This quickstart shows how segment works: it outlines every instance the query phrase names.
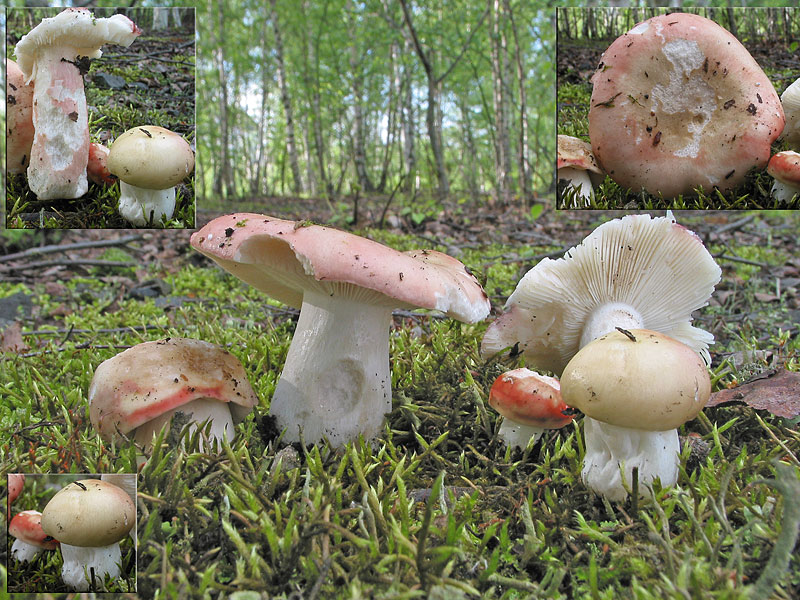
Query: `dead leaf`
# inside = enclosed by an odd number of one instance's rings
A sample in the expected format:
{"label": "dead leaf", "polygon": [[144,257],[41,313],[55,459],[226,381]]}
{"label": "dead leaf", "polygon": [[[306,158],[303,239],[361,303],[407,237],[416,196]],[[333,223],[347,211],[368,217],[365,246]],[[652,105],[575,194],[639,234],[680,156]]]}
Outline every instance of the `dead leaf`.
{"label": "dead leaf", "polygon": [[706,406],[710,407],[723,405],[731,403],[743,403],[754,408],[767,411],[775,415],[787,418],[793,418],[800,415],[800,373],[783,370],[777,371],[772,370],[764,373],[753,379],[734,388],[715,392]]}
{"label": "dead leaf", "polygon": [[21,353],[27,351],[28,347],[23,340],[21,329],[22,329],[20,321],[15,321],[0,333],[0,352],[8,352]]}
{"label": "dead leaf", "polygon": [[778,296],[772,294],[764,293],[758,293],[758,292],[754,294],[755,299],[761,302],[769,302],[776,301],[780,299]]}

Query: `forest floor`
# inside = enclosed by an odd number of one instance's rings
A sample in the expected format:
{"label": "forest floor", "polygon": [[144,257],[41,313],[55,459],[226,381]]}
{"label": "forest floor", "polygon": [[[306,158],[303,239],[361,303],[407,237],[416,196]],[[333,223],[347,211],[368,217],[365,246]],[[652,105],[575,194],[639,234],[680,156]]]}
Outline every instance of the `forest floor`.
{"label": "forest floor", "polygon": [[[800,209],[800,196],[789,203],[780,203],[770,196],[773,179],[763,170],[753,169],[740,186],[725,193],[704,191],[672,199],[660,197],[643,191],[637,192],[622,188],[607,176],[595,192],[596,196],[589,209],[701,209]],[[602,54],[613,40],[572,42],[560,40],[557,51],[557,129],[559,134],[574,136],[589,142],[588,116],[592,89],[591,78],[601,59]],[[746,47],[765,72],[779,95],[800,75],[800,60],[785,42],[745,43]],[[560,197],[559,206],[572,206],[572,200],[564,196],[565,192],[563,185],[559,189]],[[778,141],[773,146],[773,153],[790,149],[784,142]]]}
{"label": "forest floor", "polygon": [[[487,324],[465,325],[424,313],[396,313],[391,338],[393,409],[375,445],[355,443],[338,453],[324,443],[306,448],[281,444],[268,415],[268,405],[296,323],[297,313],[263,297],[188,248],[189,231],[64,231],[0,232],[0,324],[4,380],[0,388],[1,472],[135,472],[137,454],[132,443],[102,443],[87,420],[86,395],[94,371],[101,361],[138,342],[166,337],[194,337],[223,345],[241,360],[261,401],[254,414],[237,426],[237,439],[218,456],[180,447],[174,434],[158,444],[139,474],[137,596],[145,598],[214,598],[245,589],[279,598],[427,597],[432,598],[670,598],[675,597],[744,598],[763,588],[765,566],[787,559],[771,597],[788,600],[800,595],[800,557],[785,541],[797,526],[793,498],[800,474],[798,420],[739,404],[710,408],[680,429],[684,445],[678,486],[637,502],[608,503],[581,483],[582,423],[547,433],[524,451],[506,449],[497,437],[499,418],[487,405],[488,390],[497,375],[521,363],[508,357],[485,360],[477,352]],[[717,391],[776,372],[798,372],[800,305],[799,213],[777,212],[676,212],[678,222],[697,232],[723,269],[711,305],[698,313],[694,324],[713,333],[712,380]],[[497,315],[522,274],[545,256],[560,256],[599,224],[621,213],[530,211],[493,204],[444,203],[438,211],[393,205],[382,229],[376,227],[385,199],[363,200],[358,232],[401,250],[430,247],[456,255],[481,279]],[[330,206],[323,200],[275,198],[227,203],[225,212],[246,210],[345,225],[353,203]],[[14,592],[58,591],[59,557],[53,553],[24,568],[0,550],[0,571]],[[54,242],[63,248],[58,254],[34,254],[29,249]],[[68,244],[106,240],[114,245],[67,250]],[[198,211],[198,226],[218,213]]]}

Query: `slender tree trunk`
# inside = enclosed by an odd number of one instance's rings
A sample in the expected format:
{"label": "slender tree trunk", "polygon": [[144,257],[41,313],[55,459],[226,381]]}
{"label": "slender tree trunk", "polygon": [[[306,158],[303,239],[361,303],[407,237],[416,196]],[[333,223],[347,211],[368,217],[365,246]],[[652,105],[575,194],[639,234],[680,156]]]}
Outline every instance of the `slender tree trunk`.
{"label": "slender tree trunk", "polygon": [[[319,62],[315,34],[311,19],[306,16],[306,49],[307,63],[306,82],[307,88],[310,92],[310,112],[311,128],[313,135],[314,158],[322,185],[329,198],[333,195],[333,187],[328,175],[325,157],[325,146],[323,138],[322,129],[319,71]],[[308,15],[310,5],[308,0],[304,0],[303,6],[304,14]]]}
{"label": "slender tree trunk", "polygon": [[514,14],[509,0],[504,0],[505,8],[510,20],[512,34],[514,38],[515,50],[514,55],[519,91],[519,111],[518,142],[517,157],[520,192],[524,201],[528,202],[531,191],[531,184],[528,166],[529,162],[528,155],[528,131],[527,100],[525,71]]}
{"label": "slender tree trunk", "polygon": [[[352,77],[351,87],[353,96],[353,128],[352,132],[353,158],[358,184],[363,191],[368,192],[374,191],[374,187],[369,177],[366,163],[365,132],[363,109],[363,67],[361,63],[361,53],[357,46],[356,37],[352,36],[349,48],[349,61]],[[354,31],[358,30],[354,15],[354,6],[352,1],[348,0],[345,8],[349,30]]]}
{"label": "slender tree trunk", "polygon": [[488,0],[492,23],[491,56],[493,83],[493,101],[495,117],[496,138],[495,157],[495,172],[498,189],[498,197],[505,204],[509,204],[512,196],[511,161],[507,99],[507,46],[502,19],[501,0]]}
{"label": "slender tree trunk", "polygon": [[[403,71],[403,92],[401,96],[402,100],[403,155],[407,177],[404,187],[405,191],[412,192],[416,190],[417,167],[416,160],[416,120],[413,99],[413,80],[411,67],[404,60]],[[408,54],[411,49],[409,39],[404,41],[404,55]]]}
{"label": "slender tree trunk", "polygon": [[296,194],[301,194],[303,190],[296,141],[293,110],[286,75],[283,46],[282,36],[276,8],[276,0],[271,0],[271,10],[270,19],[272,24],[275,40],[275,46],[274,50],[277,64],[278,81],[286,125],[286,147],[288,154],[289,165],[293,180],[292,191]]}
{"label": "slender tree trunk", "polygon": [[220,160],[219,164],[220,172],[214,180],[213,193],[226,197],[230,196],[233,187],[229,153],[229,146],[228,87],[225,69],[225,60],[224,43],[225,35],[224,20],[222,0],[216,0],[215,6],[217,19],[216,40],[214,55],[220,93],[219,119],[220,125]]}

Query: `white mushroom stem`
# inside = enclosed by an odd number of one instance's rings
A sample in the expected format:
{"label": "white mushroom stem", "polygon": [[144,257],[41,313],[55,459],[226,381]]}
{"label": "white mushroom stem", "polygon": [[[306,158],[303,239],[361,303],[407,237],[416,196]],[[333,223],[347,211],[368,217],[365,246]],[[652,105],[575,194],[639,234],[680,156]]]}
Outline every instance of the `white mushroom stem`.
{"label": "white mushroom stem", "polygon": [[544,431],[544,428],[521,424],[505,417],[498,431],[499,437],[505,442],[508,447],[512,447],[516,446],[524,450],[531,441],[536,442]]}
{"label": "white mushroom stem", "polygon": [[619,302],[612,302],[600,306],[591,313],[582,331],[580,342],[581,348],[596,339],[618,327],[628,330],[644,328],[644,321],[639,311],[627,304]]}
{"label": "white mushroom stem", "polygon": [[557,170],[558,180],[567,180],[567,185],[573,187],[576,191],[574,198],[575,202],[569,208],[580,208],[578,200],[583,200],[582,205],[584,207],[590,205],[590,199],[593,193],[592,183],[587,170],[571,167],[563,167]]}
{"label": "white mushroom stem", "polygon": [[677,430],[662,431],[658,432],[637,430],[611,425],[598,421],[587,416],[584,420],[584,429],[586,449],[581,478],[588,487],[612,501],[623,502],[633,486],[633,469],[638,467],[638,488],[641,495],[657,477],[663,487],[673,486],[677,481],[679,466],[680,445]]}
{"label": "white mushroom stem", "polygon": [[311,444],[327,437],[334,447],[339,447],[363,434],[365,439],[370,439],[380,432],[384,417],[391,409],[391,380],[389,364],[389,329],[391,321],[391,307],[359,302],[357,298],[327,294],[323,292],[305,292],[297,327],[288,352],[284,368],[271,402],[270,413],[276,417],[279,429],[286,429],[285,441],[299,441],[301,426],[304,441]]}
{"label": "white mushroom stem", "polygon": [[41,199],[76,198],[86,193],[88,186],[86,172],[89,144],[88,115],[82,76],[75,63],[77,51],[74,47],[41,47],[34,69],[33,123],[35,131],[28,171],[29,188]]}
{"label": "white mushroom stem", "polygon": [[800,192],[800,187],[789,184],[776,179],[773,184],[771,191],[772,196],[778,201],[787,203],[792,200],[794,196]]}
{"label": "white mushroom stem", "polygon": [[135,430],[134,439],[140,444],[146,448],[150,446],[153,436],[159,432],[165,424],[169,424],[176,412],[181,412],[190,417],[189,431],[193,433],[199,426],[203,426],[206,422],[210,422],[208,437],[203,435],[199,441],[199,450],[213,452],[221,440],[226,439],[230,442],[234,440],[235,436],[234,424],[228,403],[211,398],[200,398],[181,406],[174,410],[163,414],[141,425]]}
{"label": "white mushroom stem", "polygon": [[104,583],[107,576],[115,580],[121,573],[120,567],[122,559],[119,543],[115,543],[101,547],[80,547],[62,543],[60,544],[63,560],[63,566],[61,572],[63,582],[78,591],[88,591],[90,586],[91,569],[94,569],[94,587],[98,590],[104,590]]}
{"label": "white mushroom stem", "polygon": [[142,227],[151,224],[157,224],[161,222],[162,216],[170,219],[174,213],[176,192],[175,187],[160,190],[148,189],[131,185],[120,180],[120,198],[118,206],[119,214],[130,223],[138,227]]}
{"label": "white mushroom stem", "polygon": [[34,544],[28,543],[21,539],[17,539],[12,543],[11,552],[13,558],[21,562],[28,562],[34,559],[43,548]]}

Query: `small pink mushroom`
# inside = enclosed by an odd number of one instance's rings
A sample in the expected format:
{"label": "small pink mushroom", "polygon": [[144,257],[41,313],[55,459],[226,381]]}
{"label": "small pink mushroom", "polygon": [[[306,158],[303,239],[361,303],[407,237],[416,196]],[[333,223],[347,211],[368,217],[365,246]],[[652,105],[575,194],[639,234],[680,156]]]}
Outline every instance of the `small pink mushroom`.
{"label": "small pink mushroom", "polygon": [[10,518],[10,506],[19,495],[21,492],[24,485],[25,478],[24,474],[8,474],[8,491],[7,514],[7,518]]}
{"label": "small pink mushroom", "polygon": [[108,169],[107,162],[110,151],[108,147],[98,143],[92,142],[89,147],[87,170],[87,177],[94,183],[98,185],[110,186],[117,182],[117,177],[110,173]]}
{"label": "small pink mushroom", "polygon": [[792,151],[784,151],[776,154],[770,159],[767,168],[767,173],[775,179],[771,192],[776,199],[783,202],[789,202],[796,194],[800,194],[800,153]]}
{"label": "small pink mushroom", "polygon": [[14,61],[6,59],[7,73],[7,151],[6,156],[8,173],[23,173],[28,167],[34,134],[34,130],[32,118],[33,106],[33,86],[25,83],[25,76]]}
{"label": "small pink mushroom", "polygon": [[9,524],[9,534],[16,538],[11,548],[11,555],[20,562],[26,562],[30,561],[43,550],[52,550],[58,547],[58,542],[43,531],[41,524],[41,513],[34,510],[28,510],[16,514]]}

